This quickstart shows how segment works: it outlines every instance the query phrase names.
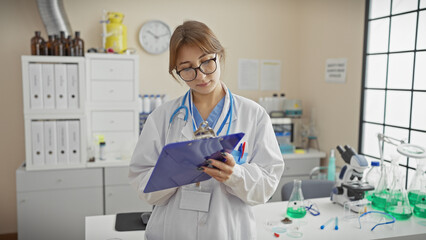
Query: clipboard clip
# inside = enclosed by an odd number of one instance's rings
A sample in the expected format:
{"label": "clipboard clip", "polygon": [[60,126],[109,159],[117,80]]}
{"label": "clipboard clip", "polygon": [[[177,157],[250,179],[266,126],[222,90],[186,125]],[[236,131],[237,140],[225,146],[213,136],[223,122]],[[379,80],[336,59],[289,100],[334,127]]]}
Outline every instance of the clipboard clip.
{"label": "clipboard clip", "polygon": [[197,130],[194,133],[194,139],[205,139],[212,138],[216,137],[216,134],[215,134],[213,129],[209,126],[207,121],[203,121],[199,126]]}

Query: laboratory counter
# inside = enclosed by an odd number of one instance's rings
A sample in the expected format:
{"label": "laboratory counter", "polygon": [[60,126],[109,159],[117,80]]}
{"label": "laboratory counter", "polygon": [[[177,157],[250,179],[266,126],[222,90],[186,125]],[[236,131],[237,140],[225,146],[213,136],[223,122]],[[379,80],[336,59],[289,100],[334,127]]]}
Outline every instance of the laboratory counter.
{"label": "laboratory counter", "polygon": [[[393,224],[388,224],[377,226],[372,232],[371,229],[376,223],[384,219],[378,218],[372,214],[370,218],[368,215],[360,219],[362,228],[359,227],[358,217],[353,212],[349,213],[345,213],[342,206],[332,203],[329,198],[317,198],[310,201],[317,204],[320,213],[317,217],[307,213],[305,217],[300,219],[293,219],[292,224],[285,224],[281,222],[284,219],[288,202],[274,202],[258,205],[253,207],[257,229],[257,239],[261,240],[276,239],[290,239],[294,238],[303,239],[343,239],[347,240],[372,239],[405,239],[409,240],[420,239],[426,239],[426,219],[418,218],[413,216],[407,220],[401,221],[397,221]],[[144,239],[144,231],[135,231],[121,232],[115,231],[115,221],[116,215],[103,215],[101,216],[92,216],[86,217],[85,228],[85,232],[86,240],[105,239],[124,239],[128,240],[137,239]],[[335,230],[336,221],[331,221],[323,230],[319,227],[326,223],[329,219],[338,217],[338,230]],[[369,206],[367,210],[371,210]]]}

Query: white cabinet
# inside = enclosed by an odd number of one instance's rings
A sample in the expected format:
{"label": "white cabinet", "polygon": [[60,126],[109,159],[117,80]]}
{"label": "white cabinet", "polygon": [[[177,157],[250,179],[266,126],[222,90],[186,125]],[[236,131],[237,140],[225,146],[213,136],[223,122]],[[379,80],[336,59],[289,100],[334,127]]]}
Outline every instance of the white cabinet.
{"label": "white cabinet", "polygon": [[88,130],[88,140],[95,162],[100,162],[99,155],[99,138],[103,138],[105,143],[104,152],[105,162],[129,161],[137,141],[139,130],[139,114],[137,97],[139,89],[138,68],[139,60],[137,55],[94,54],[86,54],[87,104]]}
{"label": "white cabinet", "polygon": [[283,158],[285,163],[285,169],[278,186],[275,192],[269,201],[270,202],[282,201],[281,198],[281,189],[286,182],[291,182],[295,179],[305,180],[309,179],[309,175],[312,169],[320,165],[320,159],[325,157],[327,155],[323,152],[321,152],[312,149],[307,152],[303,154],[283,154]]}
{"label": "white cabinet", "polygon": [[130,186],[128,178],[129,168],[128,166],[124,167],[105,167],[105,215],[127,212],[137,212],[152,211],[152,206],[147,203],[139,198],[135,190]]}
{"label": "white cabinet", "polygon": [[26,170],[39,170],[69,168],[80,168],[84,167],[87,159],[87,141],[85,107],[86,92],[85,89],[85,61],[84,57],[63,57],[41,56],[22,56],[22,73],[24,112],[25,134],[26,164]]}
{"label": "white cabinet", "polygon": [[86,216],[103,215],[103,202],[102,169],[98,168],[86,169],[53,170],[39,171],[27,171],[22,167],[16,171],[17,195],[18,240],[39,240],[54,239],[69,240],[84,239],[84,220]]}

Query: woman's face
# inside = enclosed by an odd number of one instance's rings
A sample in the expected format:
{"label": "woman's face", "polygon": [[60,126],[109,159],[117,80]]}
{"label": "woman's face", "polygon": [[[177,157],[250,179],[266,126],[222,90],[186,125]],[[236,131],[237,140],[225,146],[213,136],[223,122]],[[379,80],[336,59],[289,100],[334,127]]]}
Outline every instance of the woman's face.
{"label": "woman's face", "polygon": [[[199,48],[195,46],[183,46],[178,50],[177,57],[177,71],[187,68],[196,68],[200,66],[200,64],[208,60],[215,58],[216,54],[206,54]],[[213,92],[220,84],[220,77],[221,71],[219,61],[219,55],[217,55],[216,64],[217,66],[216,71],[210,74],[205,74],[198,69],[196,70],[197,72],[196,78],[192,81],[186,83],[191,89],[197,93],[202,94],[208,94]]]}

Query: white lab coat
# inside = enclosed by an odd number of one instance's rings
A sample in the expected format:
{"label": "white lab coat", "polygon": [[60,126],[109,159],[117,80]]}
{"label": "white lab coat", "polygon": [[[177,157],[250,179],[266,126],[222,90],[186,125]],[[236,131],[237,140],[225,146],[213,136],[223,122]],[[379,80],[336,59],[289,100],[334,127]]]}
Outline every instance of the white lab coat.
{"label": "white lab coat", "polygon": [[[149,193],[142,193],[150,177],[159,155],[164,145],[171,142],[193,140],[193,128],[189,112],[188,122],[184,122],[184,111],[176,116],[169,130],[169,121],[172,114],[182,103],[182,97],[168,102],[155,109],[149,116],[145,124],[131,160],[129,176],[131,183],[137,190],[140,198],[155,206],[145,233],[146,238],[150,240],[162,239],[166,240],[179,239],[185,240],[200,239],[226,239],[243,240],[256,239],[256,225],[251,205],[264,204],[273,194],[277,187],[284,169],[284,162],[272,126],[269,116],[263,108],[255,102],[240,96],[234,95],[234,105],[230,133],[244,132],[246,136],[241,140],[246,142],[247,163],[240,165],[235,165],[232,176],[226,182],[221,183],[212,178],[206,181],[200,182],[202,191],[211,193],[210,207],[208,213],[197,211],[180,209],[179,205],[184,187],[175,188]],[[224,108],[215,127],[215,133],[220,126],[228,111],[230,98],[225,86],[226,93]],[[225,135],[229,124],[226,123],[220,135]],[[188,108],[188,99],[185,104]]]}

